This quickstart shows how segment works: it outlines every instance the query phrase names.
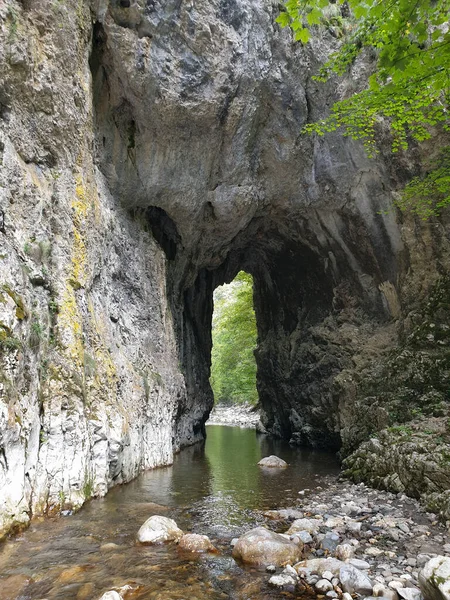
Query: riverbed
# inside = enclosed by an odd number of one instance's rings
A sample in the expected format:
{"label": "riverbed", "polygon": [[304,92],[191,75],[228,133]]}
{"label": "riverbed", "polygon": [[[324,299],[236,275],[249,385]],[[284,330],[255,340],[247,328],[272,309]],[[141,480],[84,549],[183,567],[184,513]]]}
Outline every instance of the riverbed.
{"label": "riverbed", "polygon": [[[178,454],[172,466],[148,471],[129,484],[113,488],[105,498],[89,501],[78,513],[65,517],[34,521],[29,529],[0,547],[0,600],[22,600],[57,599],[94,600],[107,590],[129,584],[135,590],[131,598],[154,600],[193,600],[235,598],[265,599],[287,597],[267,585],[267,573],[239,567],[231,556],[230,540],[264,521],[263,510],[295,506],[299,498],[299,491],[323,486],[327,478],[338,473],[339,467],[334,455],[323,452],[293,448],[286,443],[257,435],[254,430],[210,425],[206,443],[188,448]],[[179,553],[176,545],[143,546],[136,543],[136,533],[143,522],[154,513],[172,517],[183,530],[208,535],[220,552],[215,555],[205,555],[194,560]],[[262,469],[256,465],[261,458],[273,453],[290,463],[287,469]]]}

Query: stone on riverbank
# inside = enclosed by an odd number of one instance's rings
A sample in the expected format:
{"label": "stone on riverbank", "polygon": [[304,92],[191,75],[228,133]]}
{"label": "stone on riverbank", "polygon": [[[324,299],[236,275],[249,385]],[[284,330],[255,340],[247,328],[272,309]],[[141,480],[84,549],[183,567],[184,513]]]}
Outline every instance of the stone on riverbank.
{"label": "stone on riverbank", "polygon": [[180,539],[179,544],[179,548],[184,551],[196,553],[215,552],[217,551],[213,545],[207,535],[193,534],[184,534]]}
{"label": "stone on riverbank", "polygon": [[450,557],[436,556],[426,563],[418,577],[419,586],[425,600],[450,600]]}
{"label": "stone on riverbank", "polygon": [[312,535],[316,535],[318,533],[319,529],[322,524],[322,521],[318,519],[303,519],[297,519],[292,523],[290,528],[286,533],[289,535],[304,531]]}
{"label": "stone on riverbank", "polygon": [[258,565],[272,565],[281,566],[291,563],[295,563],[300,560],[302,547],[298,544],[294,544],[283,536],[262,527],[258,527],[247,532],[239,538],[233,549],[232,556],[237,559],[249,564]]}
{"label": "stone on riverbank", "polygon": [[297,580],[291,575],[283,573],[284,574],[276,575],[272,576],[269,580],[269,584],[275,587],[284,589],[288,589],[296,586]]}
{"label": "stone on riverbank", "polygon": [[284,460],[274,455],[271,455],[260,460],[258,463],[259,466],[271,468],[285,468],[289,465]]}
{"label": "stone on riverbank", "polygon": [[340,569],[346,566],[346,563],[335,558],[330,557],[328,558],[320,558],[305,560],[293,565],[298,574],[305,573],[305,572],[316,573],[322,576],[326,571],[330,571],[335,576],[339,576]]}
{"label": "stone on riverbank", "polygon": [[373,590],[373,584],[366,574],[355,567],[347,564],[340,569],[339,573],[339,577],[343,591],[351,594],[356,593],[364,596],[371,595]]}
{"label": "stone on riverbank", "polygon": [[182,537],[184,532],[180,529],[178,527],[175,521],[166,517],[156,515],[149,518],[140,528],[137,535],[138,541],[144,544],[149,544],[160,543],[170,541],[177,541]]}

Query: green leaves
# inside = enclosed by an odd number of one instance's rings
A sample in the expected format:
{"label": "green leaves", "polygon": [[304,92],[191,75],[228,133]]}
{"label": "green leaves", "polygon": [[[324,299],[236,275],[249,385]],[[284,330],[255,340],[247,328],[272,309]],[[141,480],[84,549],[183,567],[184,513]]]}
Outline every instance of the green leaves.
{"label": "green leaves", "polygon": [[[411,141],[423,142],[431,136],[432,128],[439,126],[449,131],[450,69],[450,31],[448,27],[450,0],[347,0],[346,17],[339,17],[342,23],[341,30],[345,37],[340,49],[329,58],[314,79],[324,81],[333,75],[344,76],[361,53],[370,47],[377,56],[377,66],[365,89],[334,105],[329,116],[324,120],[305,126],[304,133],[322,135],[340,129],[344,135],[363,142],[370,156],[377,153],[375,129],[381,120],[389,125],[392,136],[392,148],[394,152],[407,148]],[[296,40],[306,44],[314,27],[330,28],[336,37],[336,15],[333,22],[329,15],[336,14],[336,5],[329,0],[287,0],[280,24],[291,26]],[[433,194],[439,185],[444,196],[439,202],[446,202],[450,196],[450,184],[446,175],[433,180]],[[425,187],[421,187],[421,193],[425,194]],[[342,6],[345,0],[338,0]]]}
{"label": "green leaves", "polygon": [[216,402],[245,402],[256,403],[258,398],[256,388],[256,364],[253,352],[256,346],[256,321],[253,306],[253,281],[251,275],[240,271],[232,283],[217,289],[214,295],[214,312],[212,333],[213,345],[212,351],[211,382]]}
{"label": "green leaves", "polygon": [[309,31],[305,28],[304,28],[297,30],[295,33],[294,38],[296,41],[300,41],[305,44],[309,41],[310,36]]}
{"label": "green leaves", "polygon": [[288,13],[284,12],[283,12],[276,18],[276,22],[280,24],[283,28],[289,25],[291,21],[291,20]]}
{"label": "green leaves", "polygon": [[306,16],[306,19],[309,25],[317,25],[320,23],[322,16],[322,11],[320,10],[316,7],[317,8],[313,8]]}
{"label": "green leaves", "polygon": [[415,214],[424,220],[439,213],[440,209],[450,204],[450,145],[443,148],[435,159],[430,162],[430,172],[423,177],[416,177],[406,186],[400,198],[396,203],[401,210]]}

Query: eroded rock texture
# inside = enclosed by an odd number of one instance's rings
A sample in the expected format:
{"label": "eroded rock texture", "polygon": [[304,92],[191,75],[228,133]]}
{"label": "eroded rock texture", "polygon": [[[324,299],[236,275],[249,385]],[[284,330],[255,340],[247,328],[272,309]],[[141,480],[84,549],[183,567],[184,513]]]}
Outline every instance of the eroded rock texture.
{"label": "eroded rock texture", "polygon": [[[265,427],[272,433],[302,444],[338,448],[343,441],[353,448],[359,373],[397,342],[398,324],[447,266],[443,225],[398,224],[392,205],[392,192],[409,176],[418,159],[367,159],[360,145],[335,135],[317,141],[299,134],[303,124],[322,115],[347,86],[314,83],[310,77],[336,42],[329,32],[304,49],[273,23],[279,6],[267,0],[199,0],[195,2],[148,0],[40,1],[6,0],[0,7],[0,153],[1,157],[0,294],[0,500],[4,509],[0,532],[34,514],[76,504],[138,474],[140,469],[171,462],[174,450],[201,439],[213,397],[208,383],[213,289],[243,269],[253,273],[258,324],[258,383]],[[366,66],[355,65],[354,80],[363,79]]]}

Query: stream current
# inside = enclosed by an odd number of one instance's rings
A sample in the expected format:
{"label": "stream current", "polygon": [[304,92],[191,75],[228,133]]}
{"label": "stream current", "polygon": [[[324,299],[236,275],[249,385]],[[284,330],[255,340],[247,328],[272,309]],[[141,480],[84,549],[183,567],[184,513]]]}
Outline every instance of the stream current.
{"label": "stream current", "polygon": [[[317,488],[325,476],[336,474],[339,469],[336,457],[328,453],[291,447],[287,443],[256,435],[254,430],[214,425],[207,427],[207,441],[184,450],[176,456],[173,465],[146,472],[131,483],[113,488],[105,498],[91,500],[76,514],[65,517],[34,521],[27,531],[0,546],[0,600],[95,600],[108,590],[130,584],[136,589],[128,598],[149,600],[258,599],[286,598],[286,594],[272,589],[267,585],[268,575],[262,570],[243,568],[232,559],[230,541],[244,532],[264,522],[263,510],[297,506],[300,490]],[[219,552],[194,558],[181,554],[175,544],[143,546],[136,543],[136,533],[144,521],[155,513],[173,518],[184,531],[208,535]],[[287,469],[262,469],[256,465],[261,458],[273,453],[290,463]]]}

